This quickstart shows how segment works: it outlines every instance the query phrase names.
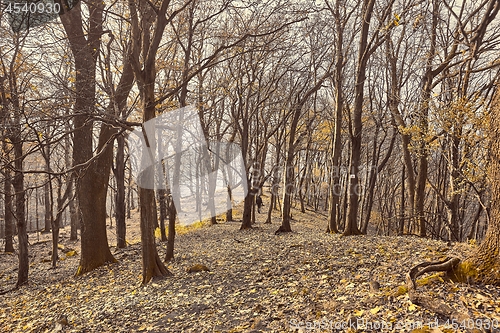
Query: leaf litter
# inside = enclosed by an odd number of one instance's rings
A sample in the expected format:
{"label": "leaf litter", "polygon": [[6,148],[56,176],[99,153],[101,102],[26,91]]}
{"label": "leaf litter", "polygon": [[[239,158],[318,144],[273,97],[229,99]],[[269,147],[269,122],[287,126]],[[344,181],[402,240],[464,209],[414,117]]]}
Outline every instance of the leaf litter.
{"label": "leaf litter", "polygon": [[[136,241],[124,249],[111,248],[119,262],[99,268],[83,276],[73,277],[78,265],[79,243],[63,238],[61,242],[67,254],[61,254],[57,269],[50,269],[50,262],[44,262],[51,248],[50,242],[41,242],[30,246],[30,285],[0,296],[0,326],[7,332],[319,332],[410,332],[466,332],[465,326],[452,329],[452,323],[410,302],[404,285],[405,275],[411,267],[423,261],[440,259],[451,254],[463,257],[472,250],[466,243],[450,247],[445,242],[414,237],[360,236],[345,237],[324,233],[326,220],[323,215],[308,211],[305,215],[297,211],[292,222],[294,232],[275,235],[279,220],[277,216],[270,225],[259,222],[265,215],[258,215],[258,222],[253,229],[240,231],[238,221],[202,227],[176,237],[175,259],[167,264],[174,276],[156,280],[141,287],[141,246]],[[500,320],[500,290],[495,287],[444,282],[441,276],[432,276],[421,279],[419,290],[444,300],[451,306],[467,314],[476,321],[474,328],[487,321],[498,324]],[[0,291],[13,287],[17,275],[17,259],[15,255],[1,252],[0,257]],[[128,220],[131,239],[138,236],[138,227]],[[165,254],[166,243],[157,242],[160,256]],[[202,265],[209,269],[190,272],[189,267]],[[498,325],[493,329],[481,329],[476,332],[498,332]],[[114,234],[110,228],[111,241]]]}

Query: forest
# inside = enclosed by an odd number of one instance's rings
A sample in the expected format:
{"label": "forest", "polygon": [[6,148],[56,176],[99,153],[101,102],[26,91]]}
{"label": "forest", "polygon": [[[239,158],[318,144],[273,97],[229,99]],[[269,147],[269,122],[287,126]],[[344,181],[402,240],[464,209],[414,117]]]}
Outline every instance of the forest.
{"label": "forest", "polygon": [[13,332],[500,332],[500,41],[500,1],[424,0],[115,0],[0,0],[0,249],[0,331]]}

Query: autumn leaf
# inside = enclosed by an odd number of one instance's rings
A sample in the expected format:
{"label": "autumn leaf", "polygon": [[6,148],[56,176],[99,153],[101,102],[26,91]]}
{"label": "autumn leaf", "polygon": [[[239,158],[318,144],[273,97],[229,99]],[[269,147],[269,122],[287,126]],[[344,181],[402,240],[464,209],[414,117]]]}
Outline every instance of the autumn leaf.
{"label": "autumn leaf", "polygon": [[364,313],[366,311],[362,310],[356,310],[358,311],[354,311],[354,315],[357,317],[361,317]]}

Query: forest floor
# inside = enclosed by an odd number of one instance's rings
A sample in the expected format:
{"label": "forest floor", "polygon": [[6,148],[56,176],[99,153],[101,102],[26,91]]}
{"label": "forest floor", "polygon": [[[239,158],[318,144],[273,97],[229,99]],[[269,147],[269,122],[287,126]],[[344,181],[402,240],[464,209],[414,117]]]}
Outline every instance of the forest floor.
{"label": "forest floor", "polygon": [[[423,325],[431,326],[413,332],[460,332],[472,327],[495,325],[495,329],[483,329],[478,331],[499,332],[500,312],[500,289],[489,286],[478,286],[446,282],[438,275],[422,278],[418,290],[439,298],[474,319],[474,323],[453,323],[411,303],[404,287],[405,275],[412,266],[427,260],[437,260],[450,255],[462,257],[472,248],[466,244],[458,244],[452,247],[443,242],[413,237],[354,236],[348,237],[325,233],[326,215],[309,211],[304,214],[293,210],[292,233],[274,235],[280,221],[277,211],[272,224],[263,224],[266,214],[259,214],[255,229],[239,231],[240,223],[231,222],[197,228],[176,237],[175,260],[167,264],[173,276],[141,286],[141,251],[139,242],[138,213],[128,222],[128,239],[131,245],[124,249],[110,248],[119,263],[105,266],[83,276],[73,277],[78,265],[79,242],[70,242],[66,236],[61,241],[66,253],[61,251],[57,269],[51,269],[49,259],[50,235],[42,235],[41,242],[37,242],[36,235],[30,235],[30,284],[0,296],[0,331],[4,332],[349,332],[409,332]],[[0,251],[0,290],[12,288],[16,280],[17,256]],[[186,269],[196,264],[206,265],[211,271],[189,273]],[[158,242],[159,256],[164,256],[166,244]],[[110,244],[114,244],[114,229],[109,228]]]}

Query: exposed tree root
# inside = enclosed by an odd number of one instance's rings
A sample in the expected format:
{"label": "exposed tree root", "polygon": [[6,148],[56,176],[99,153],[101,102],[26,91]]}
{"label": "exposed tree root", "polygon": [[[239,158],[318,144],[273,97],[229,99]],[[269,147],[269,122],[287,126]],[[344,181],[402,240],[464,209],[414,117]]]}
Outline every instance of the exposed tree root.
{"label": "exposed tree root", "polygon": [[437,314],[458,322],[470,319],[467,313],[460,312],[446,304],[441,300],[435,298],[420,294],[417,291],[416,279],[423,274],[430,272],[447,272],[448,275],[455,269],[460,262],[460,259],[456,258],[448,258],[437,262],[428,262],[422,263],[412,268],[406,275],[406,280],[409,297],[412,303],[416,304],[436,313]]}
{"label": "exposed tree root", "polygon": [[282,225],[275,231],[275,235],[277,235],[281,233],[293,232],[292,231],[292,230],[288,228],[286,228]]}

